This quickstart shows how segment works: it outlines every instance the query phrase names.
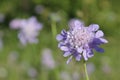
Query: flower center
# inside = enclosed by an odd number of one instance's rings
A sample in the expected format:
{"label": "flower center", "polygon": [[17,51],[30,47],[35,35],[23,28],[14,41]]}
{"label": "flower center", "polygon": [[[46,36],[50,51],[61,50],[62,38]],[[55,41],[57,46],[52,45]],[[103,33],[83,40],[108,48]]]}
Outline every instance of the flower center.
{"label": "flower center", "polygon": [[80,28],[74,29],[73,30],[68,32],[68,34],[67,38],[70,44],[75,48],[82,46],[88,43],[93,39],[94,35],[94,33],[89,31],[88,31],[87,27],[81,27],[83,28],[78,29]]}

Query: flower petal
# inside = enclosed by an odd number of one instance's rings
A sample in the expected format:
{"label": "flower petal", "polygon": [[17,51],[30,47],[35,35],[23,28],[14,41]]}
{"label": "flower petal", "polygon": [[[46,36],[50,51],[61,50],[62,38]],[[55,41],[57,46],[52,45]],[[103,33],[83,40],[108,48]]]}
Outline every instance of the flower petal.
{"label": "flower petal", "polygon": [[99,52],[103,53],[104,51],[105,50],[97,46],[95,46],[94,49],[98,52]]}
{"label": "flower petal", "polygon": [[65,46],[61,46],[60,49],[63,51],[68,51],[69,49],[69,48]]}
{"label": "flower petal", "polygon": [[63,56],[66,57],[70,56],[72,54],[69,52],[65,52]]}
{"label": "flower petal", "polygon": [[63,35],[67,34],[66,30],[62,30],[61,33]]}
{"label": "flower petal", "polygon": [[90,58],[94,56],[94,54],[92,50],[89,50],[87,56]]}
{"label": "flower petal", "polygon": [[82,29],[80,28],[84,25],[82,21],[75,19],[73,19],[69,21],[69,25],[70,29],[73,29],[77,27],[77,28]]}
{"label": "flower petal", "polygon": [[83,53],[84,60],[87,61],[88,59],[86,50],[84,50]]}
{"label": "flower petal", "polygon": [[59,49],[61,46],[65,46],[65,43],[63,42],[59,42],[58,45]]}
{"label": "flower petal", "polygon": [[59,42],[60,41],[63,40],[63,36],[60,34],[58,34],[56,38]]}
{"label": "flower petal", "polygon": [[80,53],[82,53],[83,49],[83,47],[79,47],[81,48],[77,48],[77,51]]}
{"label": "flower petal", "polygon": [[72,59],[73,56],[70,56],[67,61],[66,63],[68,64]]}
{"label": "flower petal", "polygon": [[107,40],[103,38],[98,38],[104,43],[108,43],[108,41]]}
{"label": "flower petal", "polygon": [[80,61],[82,57],[83,56],[80,55],[76,56],[76,61]]}
{"label": "flower petal", "polygon": [[92,25],[89,25],[88,29],[91,31],[97,31],[99,29],[99,25],[95,24],[90,24]]}
{"label": "flower petal", "polygon": [[98,38],[105,36],[104,35],[104,33],[100,30],[96,32],[95,37]]}
{"label": "flower petal", "polygon": [[77,20],[74,21],[75,27],[82,27],[83,25],[83,23],[81,21]]}
{"label": "flower petal", "polygon": [[104,43],[98,38],[94,38],[92,42],[91,41],[90,46],[94,46],[99,45]]}

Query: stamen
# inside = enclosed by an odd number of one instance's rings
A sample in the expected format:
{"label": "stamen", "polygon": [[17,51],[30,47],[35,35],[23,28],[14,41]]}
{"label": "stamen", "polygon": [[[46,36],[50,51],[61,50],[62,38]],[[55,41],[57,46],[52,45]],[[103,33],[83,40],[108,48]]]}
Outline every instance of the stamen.
{"label": "stamen", "polygon": [[74,47],[76,48],[86,44],[87,43],[88,43],[93,39],[94,35],[94,33],[92,32],[90,32],[86,29],[88,28],[83,28],[79,29],[74,29],[73,31],[69,31],[68,34],[67,38],[68,38],[69,43]]}

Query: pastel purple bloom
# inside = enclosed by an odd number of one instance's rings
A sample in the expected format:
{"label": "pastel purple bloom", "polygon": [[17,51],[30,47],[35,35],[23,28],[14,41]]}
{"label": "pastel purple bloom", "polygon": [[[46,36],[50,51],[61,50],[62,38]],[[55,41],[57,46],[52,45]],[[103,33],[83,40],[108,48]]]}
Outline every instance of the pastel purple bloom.
{"label": "pastel purple bloom", "polygon": [[41,60],[41,62],[44,67],[45,68],[50,69],[54,69],[56,67],[56,63],[53,57],[52,52],[50,49],[47,48],[43,50],[42,53],[42,58],[40,58]]}
{"label": "pastel purple bloom", "polygon": [[21,19],[15,19],[11,21],[9,25],[11,29],[18,29],[23,25],[21,24],[23,20]]}
{"label": "pastel purple bloom", "polygon": [[67,59],[67,64],[71,61],[73,57],[77,60],[75,61],[81,61],[79,60],[84,59],[85,61],[89,60],[87,59],[90,58],[94,56],[93,50],[96,50],[98,52],[104,52],[104,50],[98,46],[102,45],[100,44],[108,43],[108,41],[107,40],[103,38],[104,34],[101,29],[100,31],[99,29],[99,25],[95,24],[92,24],[87,27],[85,27],[83,22],[82,22],[78,20],[74,19],[70,21],[69,24],[69,28],[70,28],[67,32],[66,30],[62,30],[60,34],[58,34],[56,38],[59,42],[58,47],[64,52],[63,56],[66,57],[70,56],[68,60]]}
{"label": "pastel purple bloom", "polygon": [[37,37],[39,34],[39,32],[42,28],[42,24],[37,21],[36,17],[31,17],[28,19],[16,19],[10,22],[10,27],[13,29],[19,29],[20,30],[18,35],[18,39],[19,38],[21,43],[24,45],[26,45],[28,43],[37,43],[38,41]]}

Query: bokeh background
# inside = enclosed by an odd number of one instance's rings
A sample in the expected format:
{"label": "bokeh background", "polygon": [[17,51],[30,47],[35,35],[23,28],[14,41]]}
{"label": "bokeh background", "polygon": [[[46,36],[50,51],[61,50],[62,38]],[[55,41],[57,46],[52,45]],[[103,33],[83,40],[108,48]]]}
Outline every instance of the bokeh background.
{"label": "bokeh background", "polygon": [[[71,19],[76,18],[84,21],[85,25],[89,26],[87,25],[94,23],[99,24],[101,29],[103,30],[105,34],[105,38],[109,41],[109,43],[101,46],[106,50],[103,54],[95,52],[95,56],[87,61],[87,69],[89,74],[90,80],[120,80],[120,51],[119,53],[120,47],[120,1],[118,0],[0,0],[0,80],[85,80],[84,70],[83,69],[83,65],[81,62],[77,62],[73,59],[67,66],[66,62],[67,58],[62,57],[63,52],[59,50],[57,46],[58,41],[57,43],[55,36],[63,29],[68,29],[68,21]],[[10,27],[10,23],[12,20],[17,18],[22,19],[27,19],[33,16],[36,17],[38,21],[38,22],[42,23],[43,27],[39,32],[38,38],[39,42],[37,44],[29,43],[25,45],[22,45],[18,37],[19,29],[11,29]]]}

